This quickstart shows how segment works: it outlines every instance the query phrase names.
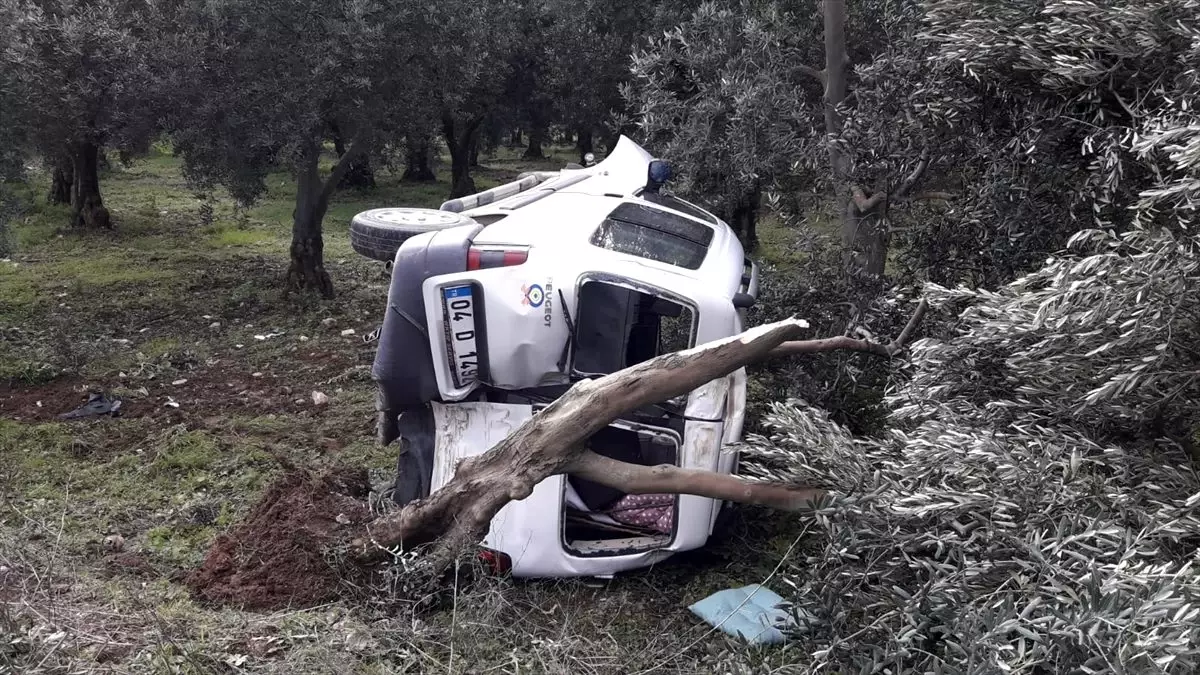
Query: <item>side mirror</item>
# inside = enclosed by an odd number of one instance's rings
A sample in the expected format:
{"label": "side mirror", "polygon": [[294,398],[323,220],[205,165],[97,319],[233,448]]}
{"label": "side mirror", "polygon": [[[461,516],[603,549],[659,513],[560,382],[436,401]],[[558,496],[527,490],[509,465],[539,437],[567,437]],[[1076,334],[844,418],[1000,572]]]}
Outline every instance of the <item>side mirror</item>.
{"label": "side mirror", "polygon": [[736,309],[747,309],[753,306],[756,302],[756,298],[748,293],[736,293],[732,299],[732,303]]}

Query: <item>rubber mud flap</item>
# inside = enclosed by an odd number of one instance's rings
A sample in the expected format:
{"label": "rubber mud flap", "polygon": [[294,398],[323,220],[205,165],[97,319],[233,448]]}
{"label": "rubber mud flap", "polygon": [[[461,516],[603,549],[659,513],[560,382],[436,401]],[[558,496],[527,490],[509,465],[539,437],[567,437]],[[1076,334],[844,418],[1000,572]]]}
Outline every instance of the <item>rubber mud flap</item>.
{"label": "rubber mud flap", "polygon": [[435,433],[433,412],[429,405],[406,408],[399,416],[396,426],[399,436],[400,453],[397,462],[397,472],[392,494],[393,501],[400,506],[430,496],[435,446]]}

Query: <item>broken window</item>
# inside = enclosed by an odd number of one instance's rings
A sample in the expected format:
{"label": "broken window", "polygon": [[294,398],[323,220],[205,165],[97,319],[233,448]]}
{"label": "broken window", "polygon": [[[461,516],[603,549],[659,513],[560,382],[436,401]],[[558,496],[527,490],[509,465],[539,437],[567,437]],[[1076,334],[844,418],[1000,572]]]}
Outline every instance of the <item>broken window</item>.
{"label": "broken window", "polygon": [[574,347],[573,370],[579,376],[592,377],[606,375],[666,353],[691,348],[694,339],[695,319],[692,309],[674,301],[614,284],[589,280],[581,286],[578,300]]}
{"label": "broken window", "polygon": [[[627,495],[615,489],[572,476],[567,479],[564,498],[563,544],[567,551],[580,556],[625,554],[665,547],[671,543],[677,514],[678,496],[669,494]],[[678,439],[668,432],[647,427],[632,427],[619,424],[607,427],[588,440],[588,450],[620,461],[647,466],[678,463]]]}

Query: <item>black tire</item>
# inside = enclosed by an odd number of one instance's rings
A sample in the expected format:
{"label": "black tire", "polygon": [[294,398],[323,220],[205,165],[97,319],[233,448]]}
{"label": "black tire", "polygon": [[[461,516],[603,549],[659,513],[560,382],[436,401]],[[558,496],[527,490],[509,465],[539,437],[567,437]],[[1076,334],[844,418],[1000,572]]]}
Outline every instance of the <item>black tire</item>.
{"label": "black tire", "polygon": [[399,506],[430,496],[435,446],[435,433],[433,412],[430,405],[407,407],[400,413],[396,422],[400,451],[397,462],[397,471],[392,493],[392,500]]}
{"label": "black tire", "polygon": [[353,250],[366,257],[385,262],[393,261],[401,244],[414,235],[466,225],[474,224],[473,220],[460,214],[432,209],[416,208],[380,208],[359,213],[351,220],[350,239]]}

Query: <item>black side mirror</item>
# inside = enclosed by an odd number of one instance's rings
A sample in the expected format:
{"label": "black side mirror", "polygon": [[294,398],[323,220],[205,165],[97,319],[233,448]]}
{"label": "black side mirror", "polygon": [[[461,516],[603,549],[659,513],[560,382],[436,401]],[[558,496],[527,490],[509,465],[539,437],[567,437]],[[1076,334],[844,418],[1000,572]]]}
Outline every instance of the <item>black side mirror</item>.
{"label": "black side mirror", "polygon": [[732,302],[735,308],[742,309],[746,309],[752,307],[756,302],[756,298],[748,293],[738,293],[733,296]]}

